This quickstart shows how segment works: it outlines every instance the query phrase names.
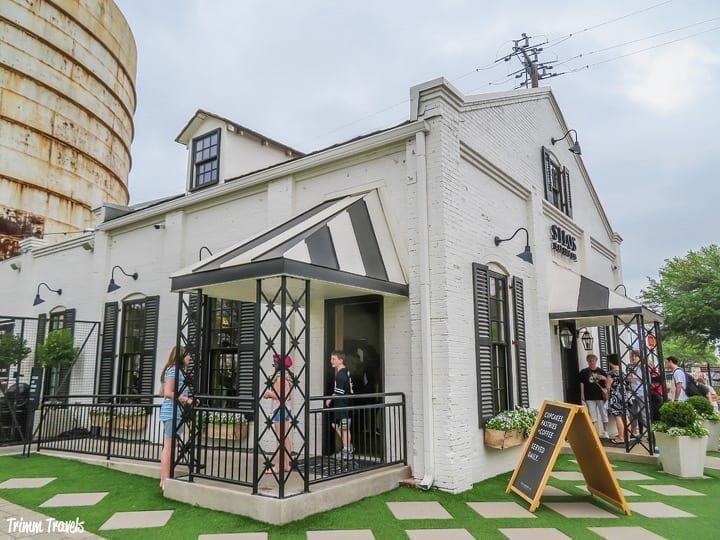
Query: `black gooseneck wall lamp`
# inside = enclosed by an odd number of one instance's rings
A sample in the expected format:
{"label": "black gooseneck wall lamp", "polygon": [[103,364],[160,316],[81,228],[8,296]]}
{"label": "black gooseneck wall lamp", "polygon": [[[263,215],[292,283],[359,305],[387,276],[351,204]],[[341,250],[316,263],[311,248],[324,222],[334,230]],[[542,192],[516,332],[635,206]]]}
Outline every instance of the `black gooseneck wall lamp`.
{"label": "black gooseneck wall lamp", "polygon": [[56,290],[49,287],[46,282],[42,282],[38,285],[35,298],[33,304],[35,306],[40,304],[44,302],[44,298],[43,300],[39,295],[40,287],[44,285],[50,292],[54,292],[58,294],[58,295],[62,295],[62,289],[60,288]]}
{"label": "black gooseneck wall lamp", "polygon": [[[581,151],[576,130],[570,128],[563,136],[559,138],[550,138],[553,145],[565,139],[569,133],[575,133],[575,139],[573,145],[569,149],[569,151],[577,155],[581,155]],[[572,142],[572,137],[571,140]]]}
{"label": "black gooseneck wall lamp", "polygon": [[115,291],[121,287],[115,283],[114,277],[114,270],[119,269],[125,276],[132,277],[133,281],[138,279],[138,273],[136,272],[132,274],[125,272],[123,268],[119,265],[115,265],[111,272],[111,279],[108,286],[107,291],[109,293]]}
{"label": "black gooseneck wall lamp", "polygon": [[618,284],[614,289],[614,291],[618,291],[618,289],[622,287],[624,296],[627,296],[627,290],[625,285],[623,284]]}
{"label": "black gooseneck wall lamp", "polygon": [[513,233],[511,237],[503,239],[502,240],[499,236],[495,236],[494,241],[495,245],[498,246],[503,242],[511,240],[516,236],[519,231],[525,231],[526,235],[526,244],[523,252],[516,255],[527,263],[533,264],[533,259],[531,250],[529,244],[529,233],[526,228],[520,227]]}
{"label": "black gooseneck wall lamp", "polygon": [[211,256],[213,255],[210,249],[206,246],[202,246],[199,250],[199,260],[203,260],[202,259],[203,250],[207,251],[207,253]]}

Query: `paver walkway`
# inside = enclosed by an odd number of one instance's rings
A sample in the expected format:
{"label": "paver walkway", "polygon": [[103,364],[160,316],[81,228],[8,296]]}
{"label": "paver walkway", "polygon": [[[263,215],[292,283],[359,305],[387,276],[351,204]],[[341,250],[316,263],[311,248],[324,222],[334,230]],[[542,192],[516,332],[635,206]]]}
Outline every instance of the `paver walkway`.
{"label": "paver walkway", "polygon": [[[572,501],[572,488],[586,491],[586,486],[575,483],[583,478],[581,473],[574,471],[558,471],[550,474],[555,485],[549,485],[543,494],[551,500],[543,501],[542,506],[570,520],[593,518],[600,521],[587,526],[587,530],[604,539],[656,540],[664,537],[642,527],[624,527],[620,525],[624,516],[619,510],[614,512],[607,505],[595,498],[588,501]],[[451,512],[438,501],[409,502],[405,501],[391,501],[386,503],[388,510],[398,522],[413,520],[413,527],[407,527],[405,533],[410,540],[466,540],[474,538],[471,533],[457,525]],[[19,539],[60,540],[102,538],[87,532],[79,533],[69,530],[73,523],[58,522],[47,516],[0,499],[0,538]],[[636,499],[627,504],[634,514],[656,519],[682,519],[695,518],[693,514],[673,506],[673,497],[704,497],[705,493],[674,485],[672,478],[655,478],[628,470],[621,465],[614,471],[618,480],[636,482],[633,488],[640,492],[659,494],[667,497],[667,502],[645,502]],[[467,507],[478,514],[479,519],[503,521],[497,530],[510,540],[567,539],[567,535],[557,528],[547,527],[508,526],[508,519],[535,519],[536,515],[527,511],[527,505],[505,499],[495,501],[466,501]],[[173,516],[174,510],[136,511],[118,511],[107,519],[99,530],[126,530],[129,539],[134,529],[164,526]],[[98,504],[107,496],[109,492],[63,493],[60,488],[57,493],[41,504],[40,507],[78,507],[78,514],[82,515],[81,508]],[[307,540],[367,540],[376,538],[371,529],[351,530],[307,531]],[[55,478],[18,478],[9,478],[0,484],[1,489],[24,490],[38,489],[53,482]],[[198,540],[268,540],[267,532],[200,534]],[[418,522],[424,520],[446,520],[442,527],[417,529]],[[720,467],[720,461],[712,457],[707,464],[711,468]],[[642,494],[623,488],[625,495],[642,498]],[[599,526],[606,521],[608,526]]]}

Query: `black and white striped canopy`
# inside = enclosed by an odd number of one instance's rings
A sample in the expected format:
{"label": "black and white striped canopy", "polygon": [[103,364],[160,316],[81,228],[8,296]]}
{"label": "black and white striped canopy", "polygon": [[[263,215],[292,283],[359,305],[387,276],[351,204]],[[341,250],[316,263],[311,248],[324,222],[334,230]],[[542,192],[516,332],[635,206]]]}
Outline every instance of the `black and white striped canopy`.
{"label": "black and white striped canopy", "polygon": [[407,296],[408,287],[377,191],[325,202],[272,229],[257,235],[172,275],[172,290],[176,292],[241,281],[281,275],[287,275],[349,286],[372,291]]}

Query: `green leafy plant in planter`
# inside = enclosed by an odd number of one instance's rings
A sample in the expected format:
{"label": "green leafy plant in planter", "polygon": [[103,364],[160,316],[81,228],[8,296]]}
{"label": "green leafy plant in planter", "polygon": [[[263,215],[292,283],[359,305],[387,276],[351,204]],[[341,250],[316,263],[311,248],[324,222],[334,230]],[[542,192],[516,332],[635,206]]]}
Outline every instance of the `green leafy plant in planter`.
{"label": "green leafy plant in planter", "polygon": [[660,422],[653,424],[652,428],[655,433],[665,433],[674,437],[682,436],[699,437],[703,437],[708,435],[707,430],[702,426],[700,417],[691,403],[679,401],[664,403],[660,409]]}
{"label": "green leafy plant in planter", "polygon": [[223,412],[216,412],[207,415],[204,420],[207,426],[207,439],[246,439],[248,431],[248,421],[243,414],[239,413]]}
{"label": "green leafy plant in planter", "polygon": [[79,353],[79,348],[74,346],[74,340],[71,331],[66,328],[50,331],[43,343],[37,347],[37,358],[39,363],[44,366],[50,368],[59,368],[72,366],[75,362]]}
{"label": "green leafy plant in planter", "polygon": [[485,444],[490,447],[503,449],[521,444],[523,439],[528,437],[537,419],[538,411],[530,408],[519,408],[509,411],[502,411],[486,422],[485,429]]}
{"label": "green leafy plant in planter", "polygon": [[688,398],[687,402],[692,405],[695,410],[700,417],[703,427],[707,429],[709,433],[707,444],[706,451],[717,451],[720,446],[720,416],[715,410],[714,406],[708,399],[703,396],[693,396]]}
{"label": "green leafy plant in planter", "polygon": [[652,426],[656,444],[660,452],[660,461],[665,472],[683,478],[693,478],[702,477],[705,453],[706,453],[708,430],[701,424],[701,419],[691,403],[679,401],[675,401],[664,404],[660,409],[660,421]]}
{"label": "green leafy plant in planter", "polygon": [[0,335],[0,369],[4,369],[16,363],[26,357],[31,351],[24,339],[20,336],[8,333]]}
{"label": "green leafy plant in planter", "polygon": [[[148,410],[144,407],[136,406],[131,408],[123,407],[115,408],[112,414],[113,425],[113,429],[132,430],[141,430],[146,428]],[[91,426],[99,427],[108,427],[110,423],[111,413],[110,407],[95,407],[90,409],[89,413]]]}

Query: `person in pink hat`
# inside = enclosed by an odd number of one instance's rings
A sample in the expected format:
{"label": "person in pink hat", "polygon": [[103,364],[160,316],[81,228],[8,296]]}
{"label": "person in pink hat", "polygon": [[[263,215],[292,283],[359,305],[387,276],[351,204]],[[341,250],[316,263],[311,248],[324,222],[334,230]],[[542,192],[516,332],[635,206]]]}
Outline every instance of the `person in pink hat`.
{"label": "person in pink hat", "polygon": [[[283,446],[284,454],[281,459],[282,451],[276,452],[271,468],[267,469],[264,473],[278,475],[282,462],[284,473],[292,470],[291,455],[292,444],[289,432],[292,415],[291,407],[292,387],[291,379],[292,373],[289,369],[293,364],[291,356],[286,356],[284,360],[284,378],[281,378],[280,355],[273,354],[273,364],[275,371],[272,378],[272,386],[263,394],[263,398],[272,400],[271,405],[271,411],[273,427],[276,436],[279,442],[282,433],[286,434]],[[285,396],[285,407],[280,407],[280,398],[283,391]]]}

